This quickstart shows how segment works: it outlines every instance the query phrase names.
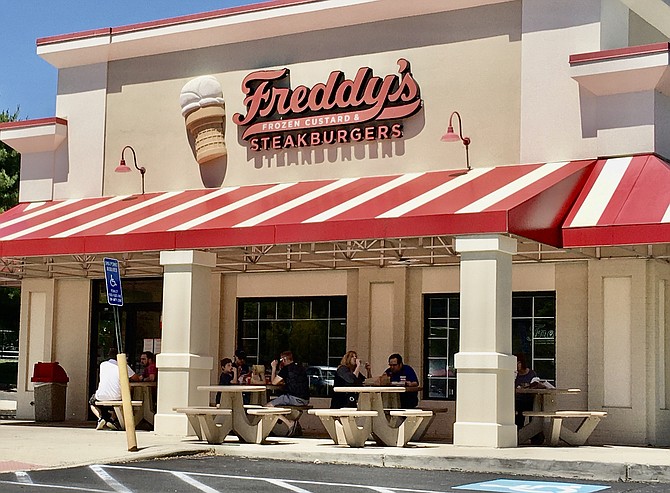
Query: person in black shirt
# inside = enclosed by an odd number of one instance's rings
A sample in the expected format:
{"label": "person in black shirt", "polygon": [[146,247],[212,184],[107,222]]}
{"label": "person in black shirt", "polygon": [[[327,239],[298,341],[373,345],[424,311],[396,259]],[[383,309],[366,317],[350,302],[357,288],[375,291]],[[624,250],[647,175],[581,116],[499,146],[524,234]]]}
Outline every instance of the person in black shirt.
{"label": "person in black shirt", "polygon": [[[268,403],[269,406],[279,407],[282,406],[307,406],[309,403],[309,384],[307,375],[304,368],[293,361],[293,354],[289,351],[283,351],[280,356],[280,362],[274,359],[271,363],[272,370],[271,377],[271,383],[274,385],[283,385],[283,393]],[[279,365],[280,367],[279,371],[276,370]]]}
{"label": "person in black shirt", "polygon": [[[219,385],[232,385],[237,384],[237,368],[232,364],[232,360],[229,358],[224,358],[220,361],[222,372],[219,379]],[[219,406],[221,398],[221,394],[219,391],[216,395],[215,403]]]}
{"label": "person in black shirt", "polygon": [[[362,367],[364,367],[368,378],[372,376],[369,363],[364,363],[358,357],[356,351],[348,351],[343,357],[337,370],[334,380],[334,387],[355,386],[361,386],[366,378],[362,371]],[[352,393],[334,392],[331,401],[331,408],[337,408],[350,407],[357,408],[358,393]]]}

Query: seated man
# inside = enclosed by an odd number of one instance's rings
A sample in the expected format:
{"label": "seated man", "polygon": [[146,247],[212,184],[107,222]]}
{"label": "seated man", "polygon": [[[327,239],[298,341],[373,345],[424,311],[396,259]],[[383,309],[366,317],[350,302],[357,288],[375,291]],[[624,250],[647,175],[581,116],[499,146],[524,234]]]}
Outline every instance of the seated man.
{"label": "seated man", "polygon": [[149,351],[145,351],[141,353],[140,362],[143,367],[143,371],[140,377],[140,381],[154,382],[157,380],[157,368],[155,362],[155,356],[153,352]]}
{"label": "seated man", "polygon": [[[409,387],[419,387],[418,378],[412,367],[403,363],[402,355],[395,353],[390,355],[388,360],[389,368],[385,371],[385,375],[389,378],[392,384],[400,384]],[[401,408],[408,409],[416,408],[418,404],[418,391],[407,391],[399,395]]]}
{"label": "seated man", "polygon": [[[283,393],[271,401],[266,405],[275,407],[288,406],[307,406],[309,403],[309,383],[307,375],[304,368],[293,361],[293,355],[291,351],[283,351],[280,356],[281,366],[279,372],[277,372],[278,361],[274,359],[271,363],[272,370],[271,377],[271,383],[274,385],[283,385]],[[289,428],[288,436],[292,436],[296,433],[298,426],[298,420],[290,422],[284,418]]]}
{"label": "seated man", "polygon": [[[117,359],[117,349],[111,348],[108,353],[108,359],[100,364],[100,381],[97,390],[91,397],[89,402],[92,412],[97,416],[98,420],[96,430],[102,429],[106,426],[112,429],[120,430],[121,426],[117,418],[114,414],[113,407],[96,405],[96,401],[119,401],[122,399],[121,392],[120,377]],[[128,365],[127,372],[130,381],[139,381],[139,375],[134,372]]]}

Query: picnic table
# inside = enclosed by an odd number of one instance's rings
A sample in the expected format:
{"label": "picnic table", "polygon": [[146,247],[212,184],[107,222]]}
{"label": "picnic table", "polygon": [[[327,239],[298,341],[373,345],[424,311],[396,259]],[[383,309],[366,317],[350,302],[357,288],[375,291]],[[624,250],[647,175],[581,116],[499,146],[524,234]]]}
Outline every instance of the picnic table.
{"label": "picnic table", "polygon": [[[570,395],[578,394],[581,389],[571,388],[566,389],[556,388],[517,388],[516,393],[533,395],[533,410],[523,412],[524,416],[531,418],[528,424],[520,429],[518,435],[518,443],[522,444],[539,434],[543,432],[546,444],[554,446],[559,445],[561,440],[570,445],[583,445],[599,423],[600,419],[606,417],[607,413],[602,411],[590,411],[558,410],[556,397],[561,394]],[[582,420],[575,431],[565,426],[565,420],[576,419]]]}
{"label": "picnic table", "polygon": [[142,405],[134,410],[135,423],[139,424],[143,419],[153,427],[154,423],[155,409],[154,393],[157,387],[157,382],[152,382],[146,381],[144,382],[130,382],[130,384],[132,399],[138,401],[142,401]]}
{"label": "picnic table", "polygon": [[226,435],[231,431],[237,435],[241,441],[258,444],[264,441],[276,423],[280,415],[289,414],[292,410],[275,407],[264,407],[257,405],[244,405],[242,393],[266,393],[266,387],[262,385],[212,385],[208,386],[197,386],[198,390],[221,393],[221,399],[219,408],[205,407],[197,407],[175,408],[176,412],[181,412],[187,415],[191,424],[199,438],[203,439],[203,433],[209,443],[222,443]]}
{"label": "picnic table", "polygon": [[[319,416],[329,434],[336,444],[345,444],[358,447],[364,446],[365,440],[371,433],[378,443],[388,446],[404,447],[424,420],[432,416],[432,412],[418,409],[384,409],[383,394],[406,392],[406,386],[354,386],[352,387],[334,387],[334,392],[359,393],[357,409],[332,409],[326,410],[314,409],[307,412]],[[357,424],[356,420],[362,424]]]}

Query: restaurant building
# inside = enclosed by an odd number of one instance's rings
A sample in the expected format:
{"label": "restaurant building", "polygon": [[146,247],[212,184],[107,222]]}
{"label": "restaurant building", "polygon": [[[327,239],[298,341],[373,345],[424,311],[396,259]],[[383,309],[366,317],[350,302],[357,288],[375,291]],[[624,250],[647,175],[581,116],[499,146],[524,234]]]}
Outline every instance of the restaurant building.
{"label": "restaurant building", "polygon": [[22,287],[17,417],[33,417],[31,374],[35,361],[58,361],[68,373],[67,418],[84,420],[103,350],[114,342],[112,313],[105,296],[103,257],[120,260],[125,302],[121,312],[125,349],[132,361],[144,347],[159,348],[157,433],[185,435],[187,418],[172,411],[175,406],[206,404],[208,396],[195,388],[217,380],[218,360],[244,347],[251,362],[266,364],[287,346],[309,366],[336,366],[346,350],[355,349],[380,374],[390,353],[399,352],[419,375],[423,399],[448,409],[448,438],[458,445],[509,447],[518,444],[513,414],[515,353],[524,353],[540,376],[559,386],[582,389],[562,402],[566,408],[608,411],[590,443],[670,445],[669,288],[670,158],[670,8],[663,0],[421,0],[277,0],[166,20],[37,39],[37,54],[59,70],[55,117],[0,124],[0,140],[21,152],[20,205],[0,216],[0,283]]}

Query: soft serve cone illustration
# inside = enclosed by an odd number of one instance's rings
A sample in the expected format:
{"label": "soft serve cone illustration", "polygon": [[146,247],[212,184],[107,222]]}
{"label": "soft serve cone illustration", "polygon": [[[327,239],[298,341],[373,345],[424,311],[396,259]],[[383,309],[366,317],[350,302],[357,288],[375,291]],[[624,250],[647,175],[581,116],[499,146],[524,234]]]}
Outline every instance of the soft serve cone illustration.
{"label": "soft serve cone illustration", "polygon": [[190,81],[183,86],[180,96],[180,102],[187,130],[195,142],[196,159],[199,164],[204,164],[214,159],[226,156],[227,152],[225,141],[225,107],[221,85],[214,76],[201,76]]}

